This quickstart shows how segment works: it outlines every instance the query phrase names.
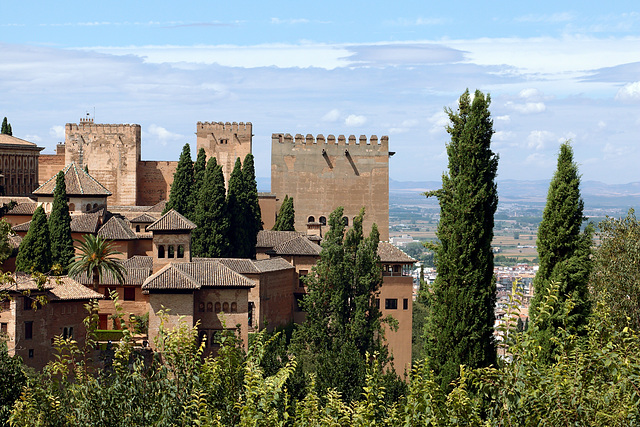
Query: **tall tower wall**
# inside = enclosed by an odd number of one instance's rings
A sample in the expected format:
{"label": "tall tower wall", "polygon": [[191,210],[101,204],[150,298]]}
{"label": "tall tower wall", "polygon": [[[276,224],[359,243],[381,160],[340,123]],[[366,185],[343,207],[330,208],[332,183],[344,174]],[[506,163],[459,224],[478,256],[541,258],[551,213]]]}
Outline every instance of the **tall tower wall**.
{"label": "tall tower wall", "polygon": [[196,131],[197,139],[197,150],[204,147],[207,158],[216,157],[217,163],[222,165],[226,188],[228,188],[229,178],[233,169],[235,162],[238,157],[243,161],[246,155],[252,152],[252,125],[250,122],[244,123],[202,122],[198,122]]}
{"label": "tall tower wall", "polygon": [[65,164],[74,162],[83,168],[87,166],[90,174],[113,194],[108,201],[110,205],[123,205],[132,206],[137,204],[137,170],[141,157],[141,126],[136,124],[95,124],[92,119],[83,120],[78,124],[66,124],[65,131]]}
{"label": "tall tower wall", "polygon": [[278,207],[286,195],[294,198],[295,226],[298,231],[305,231],[310,218],[313,222],[321,222],[321,216],[328,221],[330,213],[339,206],[343,206],[350,227],[362,207],[365,207],[364,231],[368,234],[374,222],[378,225],[381,240],[388,240],[389,230],[389,160],[388,137],[383,135],[379,140],[375,135],[368,139],[363,135],[358,138],[352,135],[347,138],[341,135],[336,139],[332,134],[326,138],[321,134],[315,138],[310,134],[303,136],[299,134],[294,137],[288,134],[274,133],[272,137],[271,174],[271,192],[276,194],[279,200]]}

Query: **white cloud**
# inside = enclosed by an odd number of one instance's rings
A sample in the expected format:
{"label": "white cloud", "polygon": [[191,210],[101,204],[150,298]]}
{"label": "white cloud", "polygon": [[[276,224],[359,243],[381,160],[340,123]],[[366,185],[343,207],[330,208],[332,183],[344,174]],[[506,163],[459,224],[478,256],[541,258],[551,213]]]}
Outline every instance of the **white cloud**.
{"label": "white cloud", "polygon": [[552,132],[546,131],[537,130],[535,131],[531,131],[527,138],[526,146],[530,149],[535,149],[536,151],[540,151],[544,149],[547,143],[552,141],[556,138]]}
{"label": "white cloud", "polygon": [[507,102],[504,106],[511,108],[516,111],[523,114],[531,114],[544,112],[547,108],[543,102],[527,102],[524,104],[519,104],[511,102]]}
{"label": "white cloud", "polygon": [[498,121],[510,122],[510,116],[508,115],[503,115],[501,116],[496,116],[494,119]]}
{"label": "white cloud", "polygon": [[598,128],[602,130],[603,129],[607,127],[606,122],[605,122],[601,120],[597,123]]}
{"label": "white cloud", "polygon": [[40,143],[42,140],[42,138],[40,136],[31,134],[27,134],[26,136],[25,134],[25,140],[36,143]]}
{"label": "white cloud", "polygon": [[628,155],[632,154],[632,150],[628,147],[624,145],[615,145],[611,143],[607,143],[602,149],[604,159],[606,160],[624,157]]}
{"label": "white cloud", "polygon": [[63,141],[65,137],[65,130],[64,126],[58,125],[57,125],[50,128],[49,133],[50,136],[59,140],[59,141]]}
{"label": "white cloud", "polygon": [[334,122],[340,119],[340,111],[337,109],[333,109],[328,112],[322,117],[322,121],[329,122]]}
{"label": "white cloud", "polygon": [[493,136],[492,139],[499,141],[505,141],[513,138],[514,137],[514,133],[510,131],[496,131]]}
{"label": "white cloud", "polygon": [[574,16],[570,13],[566,12],[557,12],[559,13],[547,14],[531,14],[515,18],[516,22],[550,23],[554,23],[567,22],[574,20]]}
{"label": "white cloud", "polygon": [[143,134],[147,134],[151,139],[154,139],[164,146],[171,142],[183,140],[187,140],[184,136],[176,133],[171,132],[164,128],[155,124],[150,124],[146,132],[143,132]]}
{"label": "white cloud", "polygon": [[536,89],[532,88],[528,88],[520,91],[519,96],[521,98],[528,99],[533,98],[537,98],[541,95],[539,91]]}
{"label": "white cloud", "polygon": [[432,125],[429,132],[433,134],[435,133],[444,132],[446,127],[450,123],[448,115],[444,111],[440,111],[431,116],[426,120]]}
{"label": "white cloud", "polygon": [[350,126],[360,126],[364,125],[367,121],[366,117],[362,115],[353,115],[353,114],[348,116],[345,120],[345,125]]}
{"label": "white cloud", "polygon": [[640,81],[630,83],[619,89],[615,97],[616,100],[629,102],[640,101]]}

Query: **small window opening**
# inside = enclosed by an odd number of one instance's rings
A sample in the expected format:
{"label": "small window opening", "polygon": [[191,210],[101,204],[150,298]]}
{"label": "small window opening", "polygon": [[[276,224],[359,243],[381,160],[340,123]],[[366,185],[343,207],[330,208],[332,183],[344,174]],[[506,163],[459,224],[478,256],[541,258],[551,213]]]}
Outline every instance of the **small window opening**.
{"label": "small window opening", "polygon": [[232,313],[236,313],[237,311],[237,303],[232,301],[231,306],[230,312]]}
{"label": "small window opening", "polygon": [[169,245],[168,248],[168,258],[174,258],[175,253],[175,249],[173,245]]}
{"label": "small window opening", "polygon": [[216,302],[215,305],[215,313],[220,313],[221,311],[221,306],[220,302]]}
{"label": "small window opening", "polygon": [[319,223],[324,226],[326,226],[326,222],[327,223],[326,217],[322,216],[320,217],[319,218]]}
{"label": "small window opening", "polygon": [[312,223],[315,222],[315,217],[313,216],[309,216],[307,221],[308,223]]}
{"label": "small window opening", "polygon": [[163,245],[159,245],[158,248],[158,258],[165,258],[165,249]]}
{"label": "small window opening", "polygon": [[344,226],[349,226],[349,218],[345,216],[342,219]]}
{"label": "small window opening", "polygon": [[224,302],[222,308],[223,312],[228,313],[229,311],[229,304],[228,302]]}
{"label": "small window opening", "polygon": [[212,302],[208,302],[207,305],[207,312],[213,312],[213,304]]}
{"label": "small window opening", "polygon": [[183,245],[178,245],[177,252],[177,258],[184,258],[184,253],[185,253]]}

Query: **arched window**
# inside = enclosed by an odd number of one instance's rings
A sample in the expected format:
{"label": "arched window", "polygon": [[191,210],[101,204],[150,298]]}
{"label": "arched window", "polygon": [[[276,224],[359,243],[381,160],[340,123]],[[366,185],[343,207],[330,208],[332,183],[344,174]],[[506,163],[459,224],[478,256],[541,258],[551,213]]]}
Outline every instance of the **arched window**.
{"label": "arched window", "polygon": [[220,302],[216,302],[215,305],[215,313],[220,313],[221,309],[221,305]]}
{"label": "arched window", "polygon": [[309,216],[307,221],[308,223],[312,223],[315,222],[315,217],[313,216]]}
{"label": "arched window", "polygon": [[177,258],[184,258],[184,246],[182,245],[178,245],[177,252]]}
{"label": "arched window", "polygon": [[326,218],[327,217],[321,216],[319,218],[319,223],[324,226],[326,226],[327,221]]}
{"label": "arched window", "polygon": [[229,304],[228,302],[224,302],[222,308],[223,312],[228,313],[229,311]]}
{"label": "arched window", "polygon": [[69,211],[71,212],[75,211],[75,204],[73,203],[69,203]]}
{"label": "arched window", "polygon": [[85,208],[85,211],[88,212],[90,211],[91,207],[90,203],[89,205],[88,203]]}
{"label": "arched window", "polygon": [[204,302],[200,302],[199,305],[199,312],[204,312],[205,310],[205,306]]}
{"label": "arched window", "polygon": [[213,312],[213,304],[212,302],[208,302],[207,305],[207,312]]}
{"label": "arched window", "polygon": [[71,339],[73,339],[73,327],[69,327],[68,330],[68,337]]}
{"label": "arched window", "polygon": [[67,339],[68,337],[68,330],[65,326],[63,329],[63,339]]}
{"label": "arched window", "polygon": [[349,220],[347,216],[344,216],[342,219],[344,226],[349,226]]}
{"label": "arched window", "polygon": [[95,203],[93,205],[93,209],[97,209],[98,205],[99,204]]}
{"label": "arched window", "polygon": [[165,258],[165,249],[163,245],[159,245],[158,248],[158,258]]}
{"label": "arched window", "polygon": [[168,248],[168,258],[174,258],[175,252],[174,246],[173,245],[169,245]]}
{"label": "arched window", "polygon": [[231,313],[236,313],[237,311],[237,304],[236,302],[232,302],[231,305]]}

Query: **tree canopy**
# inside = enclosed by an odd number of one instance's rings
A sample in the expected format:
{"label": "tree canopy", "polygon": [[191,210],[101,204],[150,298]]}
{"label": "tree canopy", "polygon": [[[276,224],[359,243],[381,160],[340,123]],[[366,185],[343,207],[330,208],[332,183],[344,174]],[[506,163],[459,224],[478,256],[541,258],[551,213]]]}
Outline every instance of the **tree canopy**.
{"label": "tree canopy", "polygon": [[192,192],[194,184],[194,170],[190,152],[190,148],[189,144],[185,144],[179,159],[174,176],[169,198],[164,210],[163,214],[173,209],[193,221],[193,199]]}
{"label": "tree canopy", "polygon": [[67,201],[66,188],[64,174],[61,170],[56,177],[56,185],[54,191],[53,205],[48,222],[51,240],[51,248],[52,264],[60,266],[63,273],[66,273],[67,269],[75,254],[72,235],[71,237],[71,218]]}
{"label": "tree canopy", "polygon": [[92,278],[93,288],[96,292],[99,291],[99,286],[105,274],[111,274],[120,284],[124,284],[124,278],[125,270],[120,261],[116,256],[122,253],[113,248],[113,241],[91,234],[84,234],[82,240],[78,241],[80,252],[75,258],[69,269],[69,275],[75,277],[84,274]]}
{"label": "tree canopy", "polygon": [[286,194],[282,204],[280,207],[279,212],[277,216],[276,221],[272,230],[277,231],[295,231],[295,212],[294,208],[293,197],[289,198]]}
{"label": "tree canopy", "polygon": [[250,152],[245,158],[242,167],[243,190],[242,193],[242,213],[245,218],[245,222],[247,229],[247,236],[248,240],[245,245],[245,257],[250,258],[255,258],[256,253],[257,235],[262,228],[261,210],[260,209],[255,172],[254,157]]}
{"label": "tree canopy", "polygon": [[12,131],[11,124],[7,122],[7,117],[4,117],[0,131],[0,134],[6,134],[11,136],[12,135]]}
{"label": "tree canopy", "polygon": [[427,360],[434,371],[438,382],[445,388],[459,375],[460,364],[473,368],[490,366],[496,363],[496,349],[493,335],[494,329],[495,283],[491,245],[493,236],[494,216],[498,201],[495,179],[498,165],[498,156],[492,152],[490,147],[494,124],[489,113],[490,97],[477,90],[472,100],[468,90],[460,97],[457,111],[445,108],[451,123],[446,128],[452,139],[447,146],[448,160],[448,173],[442,176],[442,190],[425,193],[426,196],[437,196],[440,204],[440,220],[436,234],[440,243],[434,247],[438,275],[429,293],[422,296],[428,301],[429,309],[425,336]]}
{"label": "tree canopy", "polygon": [[22,240],[16,260],[16,271],[46,273],[50,270],[52,265],[51,244],[50,234],[46,216],[43,206],[41,205],[36,208],[27,233],[24,239]]}

